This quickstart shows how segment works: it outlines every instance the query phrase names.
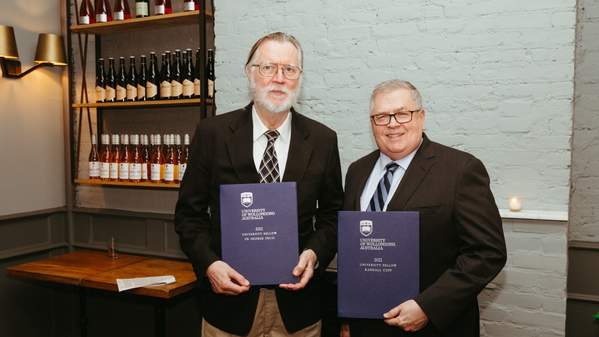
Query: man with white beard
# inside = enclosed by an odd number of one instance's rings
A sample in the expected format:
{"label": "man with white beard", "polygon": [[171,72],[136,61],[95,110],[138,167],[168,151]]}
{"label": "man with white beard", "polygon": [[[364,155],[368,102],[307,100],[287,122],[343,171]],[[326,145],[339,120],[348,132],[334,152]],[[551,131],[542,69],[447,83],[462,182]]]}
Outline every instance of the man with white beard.
{"label": "man with white beard", "polygon": [[[343,198],[339,154],[335,132],[323,125],[296,112],[293,108],[299,94],[303,70],[303,54],[299,42],[291,35],[275,31],[259,39],[250,50],[245,67],[245,72],[249,80],[252,101],[247,107],[202,121],[194,137],[190,162],[181,186],[175,214],[175,228],[179,236],[182,249],[193,265],[198,279],[199,295],[203,313],[202,337],[261,336],[289,336],[316,337],[321,335],[321,317],[319,287],[322,272],[336,253],[336,233],[337,211],[341,209]],[[256,183],[276,183],[283,181],[297,182],[299,259],[291,274],[299,278],[297,283],[262,287],[252,286],[245,277],[221,260],[219,197],[219,186],[225,184]]]}

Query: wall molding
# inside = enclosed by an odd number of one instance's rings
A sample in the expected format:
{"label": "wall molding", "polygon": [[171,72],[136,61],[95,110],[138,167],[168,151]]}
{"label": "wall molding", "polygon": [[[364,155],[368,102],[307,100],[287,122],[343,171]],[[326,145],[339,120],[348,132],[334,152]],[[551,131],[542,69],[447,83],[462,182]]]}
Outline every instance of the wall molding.
{"label": "wall molding", "polygon": [[11,220],[23,218],[33,217],[58,213],[67,212],[67,208],[65,207],[59,207],[55,208],[52,208],[40,210],[25,212],[6,215],[0,215],[0,221]]}
{"label": "wall molding", "polygon": [[[125,253],[138,255],[151,256],[176,259],[182,260],[186,260],[187,258],[185,255],[181,254],[167,253],[151,252],[147,250],[131,248],[123,247],[117,247],[117,253]],[[99,244],[75,243],[73,247],[86,249],[90,249],[104,251],[107,249],[105,245]]]}
{"label": "wall molding", "polygon": [[511,211],[508,209],[500,209],[500,214],[503,219],[510,219],[537,220],[554,221],[567,222],[569,218],[569,215],[567,211],[559,211],[537,210],[526,210],[515,212]]}
{"label": "wall molding", "polygon": [[598,250],[599,250],[599,242],[583,241],[577,240],[573,240],[568,242],[568,248],[577,249]]}
{"label": "wall molding", "polygon": [[170,220],[174,220],[174,213],[162,213],[144,212],[124,210],[115,209],[111,209],[89,208],[78,207],[73,209],[73,213],[83,214],[102,215],[108,215],[130,217],[143,218],[147,219]]}
{"label": "wall molding", "polygon": [[573,300],[591,302],[599,303],[599,296],[595,295],[586,294],[578,293],[574,293],[568,292],[567,295],[568,300]]}
{"label": "wall molding", "polygon": [[0,252],[0,260],[2,260],[16,257],[26,255],[48,251],[63,248],[69,248],[68,243],[64,242],[63,243],[45,244],[41,244],[32,246],[28,246],[24,248],[5,250]]}

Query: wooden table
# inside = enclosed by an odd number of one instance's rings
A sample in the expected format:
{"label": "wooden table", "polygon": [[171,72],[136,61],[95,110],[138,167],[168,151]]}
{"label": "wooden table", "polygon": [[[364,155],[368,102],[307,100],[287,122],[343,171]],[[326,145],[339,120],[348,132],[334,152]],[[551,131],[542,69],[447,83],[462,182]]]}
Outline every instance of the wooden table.
{"label": "wooden table", "polygon": [[112,259],[105,251],[79,250],[71,253],[18,265],[7,268],[8,275],[14,277],[44,281],[75,286],[79,288],[81,337],[87,337],[86,289],[98,289],[112,293],[118,293],[116,278],[129,278],[153,276],[173,275],[177,281],[171,284],[133,289],[125,293],[155,298],[155,328],[156,336],[166,336],[165,313],[165,301],[190,291],[195,285],[196,277],[190,264],[185,262],[124,254],[119,254],[117,259]]}

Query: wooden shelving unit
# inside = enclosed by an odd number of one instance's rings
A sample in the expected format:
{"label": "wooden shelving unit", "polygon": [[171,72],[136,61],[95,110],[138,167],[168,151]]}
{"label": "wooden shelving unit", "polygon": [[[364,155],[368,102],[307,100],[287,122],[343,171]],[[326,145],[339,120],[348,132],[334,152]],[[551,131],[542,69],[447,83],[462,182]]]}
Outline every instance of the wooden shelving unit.
{"label": "wooden shelving unit", "polygon": [[[138,108],[161,107],[189,106],[197,106],[202,104],[202,99],[196,98],[198,99],[190,99],[168,100],[146,101],[124,102],[96,103],[76,103],[72,104],[72,108],[102,108],[106,109],[115,108]],[[207,105],[211,105],[213,100],[209,99],[205,101]]]}
{"label": "wooden shelving unit", "polygon": [[[177,25],[186,25],[197,24],[198,20],[199,11],[190,11],[188,12],[180,12],[171,14],[150,16],[141,18],[134,18],[122,21],[113,21],[105,23],[97,23],[85,25],[72,25],[70,29],[72,33],[77,33],[94,34],[98,35],[119,32],[134,29],[159,28],[167,26],[171,27]],[[212,13],[208,12],[204,14],[209,18],[212,18]]]}
{"label": "wooden shelving unit", "polygon": [[164,183],[142,182],[137,183],[133,182],[107,181],[95,179],[75,179],[75,183],[79,185],[105,186],[113,187],[136,188],[166,189],[174,190],[179,188],[181,184],[175,183]]}

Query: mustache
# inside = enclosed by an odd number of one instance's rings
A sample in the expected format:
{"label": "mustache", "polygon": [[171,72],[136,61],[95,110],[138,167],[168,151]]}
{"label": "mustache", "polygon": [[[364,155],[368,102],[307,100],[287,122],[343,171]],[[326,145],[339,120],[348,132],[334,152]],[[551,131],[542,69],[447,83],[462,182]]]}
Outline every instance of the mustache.
{"label": "mustache", "polygon": [[264,88],[263,87],[263,92],[278,91],[280,91],[286,94],[290,94],[292,91],[288,89],[281,85],[275,84],[271,84]]}

